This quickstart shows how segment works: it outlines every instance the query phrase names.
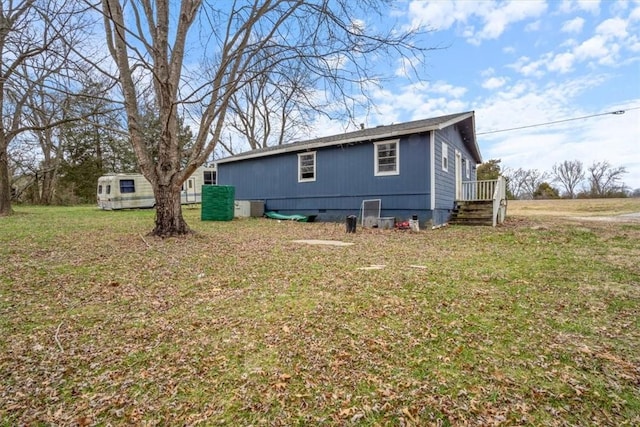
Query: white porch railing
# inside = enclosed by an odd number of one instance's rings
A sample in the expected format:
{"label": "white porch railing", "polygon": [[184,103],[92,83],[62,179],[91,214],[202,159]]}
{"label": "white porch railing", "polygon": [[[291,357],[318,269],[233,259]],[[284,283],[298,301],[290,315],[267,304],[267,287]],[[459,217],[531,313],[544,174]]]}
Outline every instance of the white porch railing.
{"label": "white porch railing", "polygon": [[506,181],[504,177],[500,176],[497,180],[490,180],[468,181],[462,183],[461,192],[461,197],[459,201],[493,201],[493,225],[503,222],[506,216]]}

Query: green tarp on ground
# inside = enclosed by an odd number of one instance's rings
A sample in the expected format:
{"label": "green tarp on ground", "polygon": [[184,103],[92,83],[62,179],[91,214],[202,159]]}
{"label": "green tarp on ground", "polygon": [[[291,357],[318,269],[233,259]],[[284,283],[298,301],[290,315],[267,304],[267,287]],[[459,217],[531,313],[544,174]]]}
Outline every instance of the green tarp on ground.
{"label": "green tarp on ground", "polygon": [[291,220],[301,222],[313,222],[316,216],[315,215],[309,216],[293,214],[294,215],[285,215],[274,212],[265,212],[265,216],[272,219],[287,220]]}

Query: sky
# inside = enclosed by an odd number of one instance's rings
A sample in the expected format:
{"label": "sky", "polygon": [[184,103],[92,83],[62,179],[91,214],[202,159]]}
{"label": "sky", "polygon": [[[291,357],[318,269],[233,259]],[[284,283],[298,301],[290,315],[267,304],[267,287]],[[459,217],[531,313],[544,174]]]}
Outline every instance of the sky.
{"label": "sky", "polygon": [[[589,0],[545,1],[526,0],[512,1],[435,0],[431,1],[399,1],[388,12],[388,21],[405,28],[421,26],[431,30],[418,40],[426,46],[442,48],[429,51],[425,66],[418,68],[418,76],[412,75],[399,62],[386,72],[394,77],[382,82],[371,94],[376,109],[360,119],[367,127],[410,121],[467,111],[475,111],[477,140],[483,160],[500,159],[502,168],[529,169],[550,172],[554,164],[567,160],[580,160],[586,168],[595,162],[607,161],[614,167],[624,167],[627,171],[622,180],[631,189],[640,188],[640,1]],[[356,129],[346,128],[344,123],[323,119],[315,123],[310,137],[319,137]],[[557,121],[561,123],[501,132],[496,131]],[[379,20],[362,16],[363,25],[381,25]],[[621,111],[625,114],[606,114]]]}

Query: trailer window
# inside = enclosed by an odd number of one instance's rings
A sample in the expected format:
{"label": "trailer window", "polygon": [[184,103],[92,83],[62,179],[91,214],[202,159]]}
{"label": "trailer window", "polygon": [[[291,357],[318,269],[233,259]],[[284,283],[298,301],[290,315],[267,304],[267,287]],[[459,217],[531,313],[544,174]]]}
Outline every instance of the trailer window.
{"label": "trailer window", "polygon": [[135,193],[135,181],[132,179],[122,179],[124,180],[120,180],[120,192],[123,193]]}
{"label": "trailer window", "polygon": [[98,194],[102,194],[102,185],[99,185],[98,188]]}
{"label": "trailer window", "polygon": [[106,186],[106,190],[105,194],[108,194],[106,195],[110,194],[111,189],[111,185],[110,184]]}
{"label": "trailer window", "polygon": [[204,184],[207,185],[215,185],[216,183],[216,171],[205,171],[203,172]]}

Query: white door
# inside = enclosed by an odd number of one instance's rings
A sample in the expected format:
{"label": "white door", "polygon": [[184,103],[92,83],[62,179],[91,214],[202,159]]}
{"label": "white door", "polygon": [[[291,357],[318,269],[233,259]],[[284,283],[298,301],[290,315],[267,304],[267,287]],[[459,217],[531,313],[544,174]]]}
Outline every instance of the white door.
{"label": "white door", "polygon": [[456,150],[455,155],[455,188],[456,200],[463,200],[462,187],[462,161],[461,152]]}
{"label": "white door", "polygon": [[189,203],[193,203],[197,202],[196,197],[196,185],[195,181],[197,180],[193,177],[187,180],[184,184],[183,188],[184,202]]}

